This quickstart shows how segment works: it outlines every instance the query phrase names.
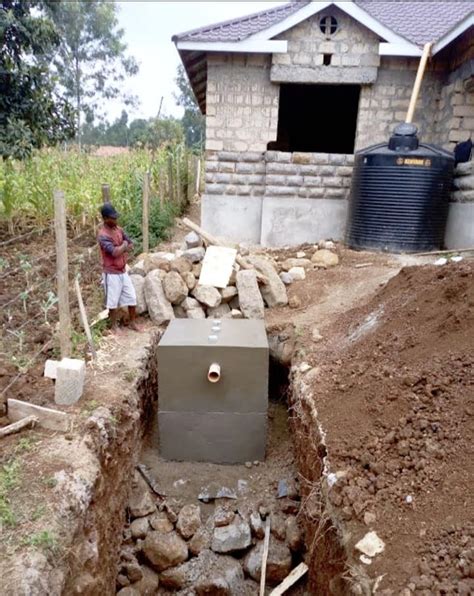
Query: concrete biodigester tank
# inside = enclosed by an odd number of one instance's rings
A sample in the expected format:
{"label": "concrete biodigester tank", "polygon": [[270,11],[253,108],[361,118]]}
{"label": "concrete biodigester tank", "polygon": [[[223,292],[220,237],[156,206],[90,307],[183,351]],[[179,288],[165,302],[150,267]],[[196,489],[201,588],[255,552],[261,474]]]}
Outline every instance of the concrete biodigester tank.
{"label": "concrete biodigester tank", "polygon": [[441,249],[444,239],[454,167],[454,157],[450,152],[432,145],[420,143],[417,134],[418,130],[412,123],[398,124],[388,144],[377,144],[356,153],[346,234],[346,243],[350,248],[400,252],[419,252]]}

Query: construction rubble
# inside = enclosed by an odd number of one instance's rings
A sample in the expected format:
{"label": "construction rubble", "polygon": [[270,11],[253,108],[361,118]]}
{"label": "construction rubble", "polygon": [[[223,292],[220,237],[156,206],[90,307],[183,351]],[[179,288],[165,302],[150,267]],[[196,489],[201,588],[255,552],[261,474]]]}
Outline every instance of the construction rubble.
{"label": "construction rubble", "polygon": [[305,280],[307,270],[331,267],[340,263],[333,241],[324,241],[283,260],[273,250],[259,248],[254,250],[242,245],[237,246],[238,253],[232,266],[226,287],[219,288],[209,285],[201,285],[200,281],[203,265],[207,252],[202,238],[194,232],[189,232],[182,244],[172,243],[172,252],[154,252],[141,255],[129,273],[137,294],[137,314],[148,313],[152,321],[158,325],[175,318],[203,319],[207,318],[264,319],[264,309],[285,306],[295,307],[299,305],[289,302],[286,287],[296,281]]}

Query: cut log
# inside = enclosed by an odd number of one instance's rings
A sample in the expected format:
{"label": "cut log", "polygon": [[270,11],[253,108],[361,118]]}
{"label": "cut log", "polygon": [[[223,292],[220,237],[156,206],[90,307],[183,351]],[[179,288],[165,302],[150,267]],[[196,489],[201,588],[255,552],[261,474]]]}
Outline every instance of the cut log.
{"label": "cut log", "polygon": [[20,431],[28,426],[33,425],[38,421],[38,417],[31,415],[24,418],[5,427],[0,429],[0,438],[13,434]]}
{"label": "cut log", "polygon": [[26,417],[31,416],[37,417],[39,426],[47,429],[66,432],[70,429],[70,416],[64,412],[39,406],[18,400],[14,399],[7,399],[7,414],[9,419],[13,421],[18,421]]}
{"label": "cut log", "polygon": [[266,522],[265,529],[264,544],[262,556],[261,574],[260,581],[260,589],[259,596],[265,596],[266,573],[266,569],[268,556],[270,535],[270,517],[267,517]]}
{"label": "cut log", "polygon": [[292,586],[304,575],[308,572],[308,566],[304,563],[300,563],[296,568],[292,570],[290,574],[270,593],[270,596],[280,596],[283,594]]}
{"label": "cut log", "polygon": [[[205,231],[199,226],[187,218],[183,218],[182,222],[185,226],[199,234],[202,238],[208,245],[212,245],[224,247],[227,245],[221,241],[217,238]],[[250,264],[241,256],[237,254],[236,258],[236,262],[244,269],[254,269],[254,267]],[[257,277],[259,281],[265,284],[268,283],[266,277],[257,272]]]}

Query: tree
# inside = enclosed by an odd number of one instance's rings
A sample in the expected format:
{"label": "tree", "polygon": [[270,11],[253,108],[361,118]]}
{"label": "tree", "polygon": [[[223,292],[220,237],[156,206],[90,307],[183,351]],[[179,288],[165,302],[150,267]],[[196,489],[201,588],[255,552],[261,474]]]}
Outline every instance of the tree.
{"label": "tree", "polygon": [[116,3],[105,0],[68,0],[55,3],[55,7],[51,14],[62,40],[53,62],[68,98],[74,102],[76,110],[76,125],[79,145],[80,141],[82,115],[91,120],[97,113],[100,101],[121,97],[127,105],[135,100],[122,91],[122,81],[138,72],[138,67],[134,58],[125,56],[126,46],[123,40],[124,30],[118,28],[117,11]]}
{"label": "tree", "polygon": [[53,2],[10,0],[2,0],[0,7],[0,153],[3,159],[12,158],[22,159],[28,156],[34,148],[55,144],[74,135],[74,118],[73,109],[66,99],[57,93],[46,56],[59,45],[59,38],[50,19],[45,16],[44,9],[54,10]]}
{"label": "tree", "polygon": [[175,81],[177,85],[179,92],[175,97],[177,104],[184,108],[184,114],[181,121],[183,127],[187,146],[202,149],[205,137],[205,118],[201,113],[185,71],[183,66],[179,65],[177,71],[177,75]]}

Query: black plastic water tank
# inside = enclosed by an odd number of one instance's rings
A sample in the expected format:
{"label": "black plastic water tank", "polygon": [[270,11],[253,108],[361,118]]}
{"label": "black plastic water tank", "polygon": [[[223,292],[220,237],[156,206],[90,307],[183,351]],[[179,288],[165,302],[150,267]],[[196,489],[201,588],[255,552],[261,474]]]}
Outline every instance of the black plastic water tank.
{"label": "black plastic water tank", "polygon": [[397,126],[388,144],[380,144],[369,147],[356,153],[346,234],[346,242],[349,247],[360,249],[370,249],[397,252],[417,252],[441,249],[444,237],[453,175],[454,159],[451,153],[435,146],[419,143],[416,126],[404,123]]}

